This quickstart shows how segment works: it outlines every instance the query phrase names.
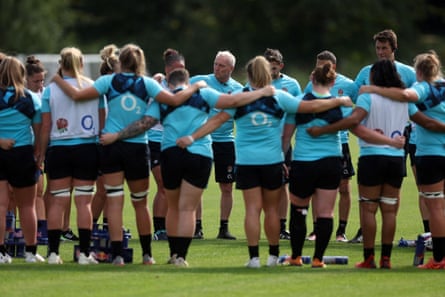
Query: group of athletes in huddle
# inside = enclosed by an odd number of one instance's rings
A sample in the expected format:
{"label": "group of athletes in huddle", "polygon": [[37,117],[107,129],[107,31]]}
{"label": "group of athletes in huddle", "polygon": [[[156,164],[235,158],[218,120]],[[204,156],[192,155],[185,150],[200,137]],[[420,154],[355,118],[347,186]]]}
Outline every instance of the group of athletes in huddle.
{"label": "group of athletes in huddle", "polygon": [[[98,264],[90,248],[92,230],[102,210],[107,221],[111,244],[112,264],[124,266],[122,241],[124,181],[128,186],[134,211],[143,264],[154,265],[151,247],[151,240],[168,239],[170,253],[168,263],[185,267],[189,246],[194,238],[203,238],[200,216],[203,192],[207,186],[213,164],[221,193],[220,227],[217,239],[236,239],[227,229],[233,201],[233,182],[242,193],[245,207],[244,225],[249,256],[246,267],[260,268],[259,243],[261,232],[260,216],[264,212],[263,228],[270,248],[266,266],[276,266],[279,262],[280,239],[289,239],[292,252],[284,263],[302,267],[302,252],[306,238],[316,240],[311,265],[314,269],[326,267],[323,257],[333,232],[336,197],[340,191],[337,241],[348,241],[345,235],[350,206],[350,179],[354,174],[348,144],[348,129],[360,138],[360,151],[357,169],[361,229],[352,242],[363,242],[363,261],[356,264],[357,268],[376,268],[375,255],[376,213],[380,208],[382,217],[380,268],[391,268],[391,256],[402,182],[406,174],[405,153],[409,151],[419,190],[419,204],[426,231],[432,231],[433,258],[419,268],[445,269],[445,221],[443,199],[445,144],[445,106],[439,93],[443,79],[439,57],[433,52],[416,55],[414,68],[396,61],[397,37],[391,29],[374,34],[377,62],[362,69],[354,81],[336,72],[336,57],[330,50],[319,53],[308,84],[303,92],[297,81],[281,72],[285,62],[279,50],[267,49],[263,55],[252,58],[246,65],[247,83],[243,86],[231,77],[236,61],[230,51],[219,51],[215,57],[212,74],[189,77],[184,57],[174,49],[164,51],[165,73],[147,77],[144,53],[137,45],[127,44],[121,50],[111,44],[102,50],[101,76],[95,82],[82,75],[83,59],[80,49],[69,47],[61,50],[59,71],[39,95],[26,89],[26,70],[22,62],[13,56],[1,55],[0,72],[0,217],[5,217],[10,201],[10,191],[18,210],[26,245],[25,262],[46,261],[37,253],[35,196],[37,177],[35,168],[44,168],[47,184],[46,210],[48,234],[48,264],[62,264],[59,249],[64,217],[73,195],[76,207],[80,254],[78,264]],[[150,169],[159,188],[154,198],[152,219],[147,202]],[[12,263],[3,241],[0,245],[0,263]],[[312,204],[313,232],[307,237],[307,214]],[[409,138],[411,151],[407,149],[407,123],[412,131]],[[3,219],[0,223],[0,241],[4,238]],[[289,215],[289,232],[285,229]]]}

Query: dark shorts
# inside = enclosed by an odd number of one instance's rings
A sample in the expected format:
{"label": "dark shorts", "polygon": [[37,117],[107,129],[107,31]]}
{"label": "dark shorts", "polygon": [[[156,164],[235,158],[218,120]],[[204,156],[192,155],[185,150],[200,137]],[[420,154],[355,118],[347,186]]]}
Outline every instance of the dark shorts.
{"label": "dark shorts", "polygon": [[415,159],[416,168],[417,176],[417,181],[419,185],[427,185],[434,184],[441,181],[445,179],[445,157],[441,156],[417,156]]}
{"label": "dark shorts", "polygon": [[348,143],[343,143],[342,146],[342,156],[341,160],[342,164],[342,179],[348,179],[355,175],[355,172],[353,166],[349,147]]}
{"label": "dark shorts", "polygon": [[137,180],[147,178],[149,177],[149,172],[150,152],[147,144],[139,143],[134,143],[118,141],[110,145],[104,146],[100,146],[100,169],[103,174],[109,174],[123,171],[126,180]]}
{"label": "dark shorts", "polygon": [[161,173],[165,189],[173,190],[179,188],[183,180],[184,180],[196,187],[203,189],[207,187],[211,171],[212,159],[201,155],[191,153],[184,149],[177,147],[171,147],[161,152]]}
{"label": "dark shorts", "polygon": [[234,173],[235,155],[235,151],[234,142],[212,142],[213,155],[213,159],[215,168],[215,181],[218,183],[233,183],[235,179]]}
{"label": "dark shorts", "polygon": [[65,146],[52,146],[48,148],[46,155],[45,171],[48,178],[53,180],[63,178],[70,177],[81,180],[96,180],[98,173],[98,153],[97,144],[94,143],[90,144],[84,144]]}
{"label": "dark shorts", "polygon": [[264,165],[236,165],[236,188],[241,190],[245,190],[253,188],[258,187],[264,188],[269,190],[273,190],[277,189],[281,187],[283,183],[283,163],[276,163],[278,164]]}
{"label": "dark shorts", "polygon": [[297,197],[305,199],[313,195],[317,189],[338,189],[342,175],[341,157],[328,157],[328,158],[324,158],[314,161],[292,161],[289,177],[289,191]]}
{"label": "dark shorts", "polygon": [[161,151],[161,143],[159,142],[149,141],[150,159],[150,166],[152,170],[155,167],[160,165]]}
{"label": "dark shorts", "polygon": [[404,177],[406,173],[405,161],[404,157],[397,157],[378,155],[371,156],[363,156],[358,159],[358,167],[357,180],[359,185],[368,186],[374,186],[388,184],[395,188],[400,188]]}
{"label": "dark shorts", "polygon": [[28,187],[36,184],[39,174],[39,170],[37,167],[34,157],[33,147],[29,145],[30,146],[23,146],[15,147],[9,150],[0,149],[0,180],[6,180],[12,186],[18,188]]}

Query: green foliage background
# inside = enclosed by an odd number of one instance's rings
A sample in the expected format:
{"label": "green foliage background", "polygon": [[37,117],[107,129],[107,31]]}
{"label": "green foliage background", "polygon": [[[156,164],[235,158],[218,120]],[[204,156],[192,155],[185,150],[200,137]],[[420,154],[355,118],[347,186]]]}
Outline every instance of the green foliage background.
{"label": "green foliage background", "polygon": [[324,49],[330,49],[338,56],[341,72],[353,77],[362,66],[373,62],[375,58],[372,37],[374,33],[390,27],[397,32],[399,39],[398,59],[409,64],[416,53],[433,48],[442,56],[445,51],[443,26],[445,22],[445,2],[438,0],[292,0],[228,0],[224,1],[190,0],[186,1],[174,0],[165,1],[111,0],[0,0],[0,50],[10,53],[32,54],[37,53],[58,53],[64,46],[77,46],[85,53],[97,53],[105,44],[114,43],[120,46],[130,42],[140,45],[145,51],[151,73],[163,71],[162,52],[168,47],[176,48],[183,53],[187,60],[187,66],[191,73],[207,73],[212,71],[212,63],[215,53],[222,49],[230,49],[238,57],[238,71],[254,55],[263,53],[266,47],[279,48],[284,54],[287,72],[297,76],[304,75],[304,81],[312,67],[316,53]]}

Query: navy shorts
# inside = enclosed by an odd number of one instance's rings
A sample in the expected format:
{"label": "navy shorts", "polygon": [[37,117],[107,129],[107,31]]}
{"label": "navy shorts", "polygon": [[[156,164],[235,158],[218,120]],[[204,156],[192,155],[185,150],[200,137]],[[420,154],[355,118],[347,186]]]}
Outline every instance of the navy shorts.
{"label": "navy shorts", "polygon": [[441,156],[417,156],[415,159],[416,168],[417,176],[417,181],[419,185],[428,185],[437,183],[445,179],[445,157]]}
{"label": "navy shorts", "polygon": [[343,143],[342,146],[342,156],[341,160],[342,164],[342,179],[348,179],[356,174],[355,173],[353,166],[349,147],[348,143]]}
{"label": "navy shorts", "polygon": [[398,157],[379,155],[374,155],[370,156],[363,156],[358,159],[358,167],[357,180],[359,185],[368,186],[370,187],[379,185],[388,184],[395,188],[400,188],[402,184],[403,179],[406,174],[405,157]]}
{"label": "navy shorts", "polygon": [[123,171],[126,180],[137,180],[150,177],[149,176],[150,167],[149,169],[150,155],[148,145],[143,143],[134,143],[118,141],[110,145],[104,146],[100,146],[100,169],[103,174],[109,174]]}
{"label": "navy shorts", "polygon": [[33,145],[14,147],[9,150],[0,149],[0,180],[6,180],[12,187],[21,188],[28,187],[33,185],[37,182],[40,170],[37,167],[34,157]]}
{"label": "navy shorts", "polygon": [[234,142],[212,142],[213,155],[213,159],[215,168],[215,181],[218,183],[233,183],[235,179],[234,165],[235,163],[235,151]]}
{"label": "navy shorts", "polygon": [[201,155],[190,153],[187,149],[183,149],[175,146],[176,147],[171,147],[161,152],[161,172],[164,185],[165,188],[171,190],[178,189],[181,185],[182,181],[184,180],[196,187],[203,189],[207,187],[211,171],[212,163],[212,159]]}
{"label": "navy shorts", "polygon": [[270,190],[274,190],[280,188],[283,184],[283,178],[284,174],[283,169],[283,163],[276,163],[278,164],[264,165],[236,165],[236,188],[241,190],[245,190],[253,188],[258,187],[264,188]]}
{"label": "navy shorts", "polygon": [[342,177],[342,166],[340,157],[328,157],[313,161],[292,161],[289,177],[289,192],[300,198],[305,199],[313,195],[317,189],[324,189],[331,190],[338,188]]}
{"label": "navy shorts", "polygon": [[155,167],[160,165],[161,151],[161,143],[159,142],[149,141],[150,159],[150,166],[152,170]]}

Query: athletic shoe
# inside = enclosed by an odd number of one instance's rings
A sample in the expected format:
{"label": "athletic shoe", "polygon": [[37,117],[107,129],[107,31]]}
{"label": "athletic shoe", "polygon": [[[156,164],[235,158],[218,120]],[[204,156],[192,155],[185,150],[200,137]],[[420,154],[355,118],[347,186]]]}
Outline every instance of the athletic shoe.
{"label": "athletic shoe", "polygon": [[365,261],[356,263],[355,266],[357,268],[375,269],[376,267],[376,265],[373,254],[372,256],[371,254]]}
{"label": "athletic shoe", "polygon": [[194,234],[193,239],[204,239],[204,234],[201,228],[200,230],[196,230]]}
{"label": "athletic shoe", "polygon": [[322,261],[321,261],[317,258],[313,258],[312,263],[312,268],[326,268],[326,264]]}
{"label": "athletic shoe", "polygon": [[78,264],[85,265],[93,264],[97,264],[99,263],[94,257],[91,253],[87,256],[83,253],[80,253],[78,259]]}
{"label": "athletic shoe", "polygon": [[176,258],[176,259],[174,263],[175,266],[180,267],[188,267],[188,263],[183,257],[180,257]]}
{"label": "athletic shoe", "polygon": [[154,258],[147,254],[144,254],[143,257],[143,265],[152,265],[156,263],[156,260],[155,262]]}
{"label": "athletic shoe", "polygon": [[59,255],[54,252],[51,252],[47,259],[47,263],[50,264],[63,264],[63,262]]}
{"label": "athletic shoe", "polygon": [[316,236],[315,232],[311,232],[306,238],[306,240],[313,241],[314,241],[316,240]]}
{"label": "athletic shoe", "polygon": [[45,259],[40,255],[36,253],[37,254],[34,254],[30,252],[25,252],[25,262],[30,263],[45,262]]}
{"label": "athletic shoe", "polygon": [[383,256],[380,260],[380,268],[383,269],[391,269],[391,264],[390,257],[386,256]]}
{"label": "athletic shoe", "polygon": [[68,231],[63,231],[61,235],[61,240],[76,241],[80,240],[79,239],[78,236],[75,235],[71,229],[66,230]]}
{"label": "athletic shoe", "polygon": [[296,256],[298,257],[294,259],[290,256],[284,260],[283,264],[293,266],[303,266],[303,264],[302,257],[300,256]]}
{"label": "athletic shoe", "polygon": [[432,269],[436,270],[441,269],[445,269],[445,257],[442,261],[438,262],[435,261],[434,258],[431,258],[426,264],[418,265],[417,267],[420,269]]}
{"label": "athletic shoe", "polygon": [[260,268],[261,266],[259,257],[254,257],[252,258],[244,265],[248,268]]}
{"label": "athletic shoe", "polygon": [[0,264],[8,264],[12,263],[12,259],[10,255],[9,254],[5,252],[4,254],[2,253],[0,253]]}
{"label": "athletic shoe", "polygon": [[164,240],[168,240],[168,236],[167,235],[166,230],[159,230],[155,232],[153,236],[153,240],[157,241]]}
{"label": "athletic shoe", "polygon": [[290,240],[291,237],[289,232],[285,230],[282,230],[280,233],[280,239],[286,240]]}
{"label": "athletic shoe", "polygon": [[268,267],[272,267],[277,266],[279,258],[277,257],[279,256],[269,255],[266,266]]}
{"label": "athletic shoe", "polygon": [[125,264],[124,260],[122,256],[116,256],[112,262],[113,265],[118,266],[124,266]]}
{"label": "athletic shoe", "polygon": [[236,237],[231,234],[226,228],[221,228],[220,226],[219,231],[219,232],[217,236],[217,239],[223,239],[232,240],[236,240]]}
{"label": "athletic shoe", "polygon": [[177,254],[173,254],[167,262],[167,264],[175,264],[177,258]]}
{"label": "athletic shoe", "polygon": [[339,242],[348,242],[348,240],[345,234],[343,233],[341,234],[336,235],[336,241]]}
{"label": "athletic shoe", "polygon": [[357,232],[357,233],[350,241],[349,239],[349,243],[361,243],[363,242],[363,238],[362,233],[360,228]]}

